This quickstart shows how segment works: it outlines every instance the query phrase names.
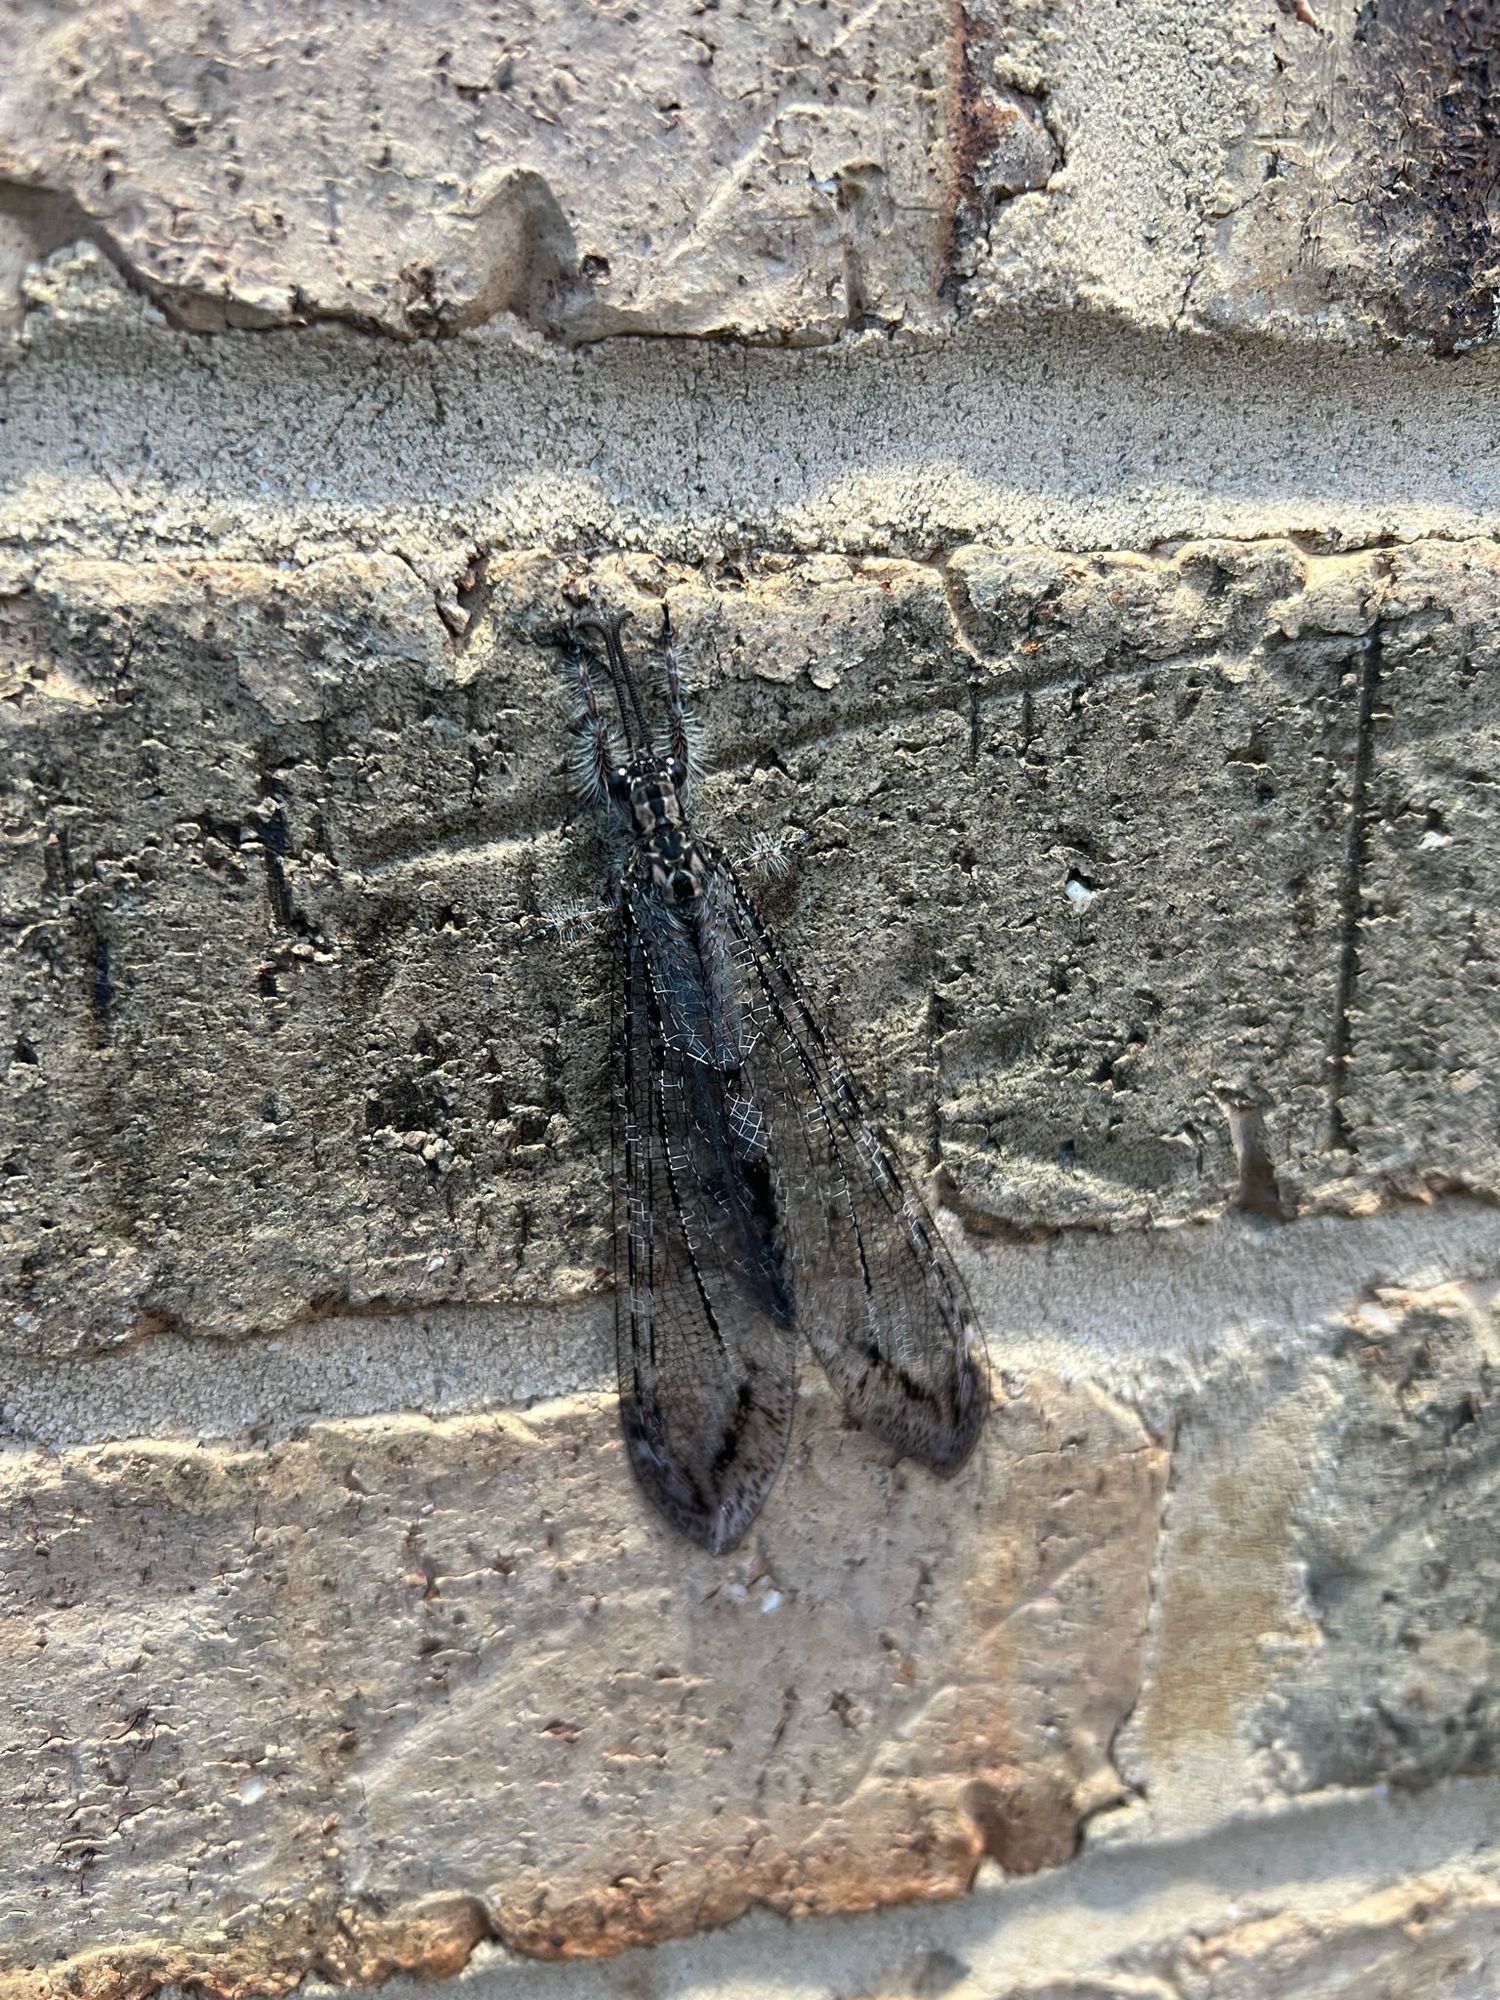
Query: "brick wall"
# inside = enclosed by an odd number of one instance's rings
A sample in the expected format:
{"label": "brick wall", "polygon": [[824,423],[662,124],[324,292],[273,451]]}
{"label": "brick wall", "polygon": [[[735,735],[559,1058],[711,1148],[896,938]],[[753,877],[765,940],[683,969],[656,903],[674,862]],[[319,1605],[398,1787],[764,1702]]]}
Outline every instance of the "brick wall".
{"label": "brick wall", "polygon": [[[1500,551],[1490,194],[1500,163],[1488,72],[1496,9],[1305,3],[620,5],[67,8],[30,0],[0,92],[0,606],[8,1077],[0,1369],[0,1996],[137,2000],[177,1983],[229,1999],[459,1972],[495,1994],[802,1993],[1033,2000],[1489,1999],[1500,1985],[1497,1369],[1500,1365]],[[646,1512],[617,1439],[609,1269],[608,954],[597,935],[541,936],[538,915],[601,895],[607,855],[570,789],[560,623],[588,593],[649,623],[669,604],[708,743],[702,815],[727,847],[797,843],[765,906],[933,1195],[981,1313],[1002,1394],[976,1460],[944,1486],[847,1428],[808,1364],[788,1468],[745,1546],[715,1560]]]}

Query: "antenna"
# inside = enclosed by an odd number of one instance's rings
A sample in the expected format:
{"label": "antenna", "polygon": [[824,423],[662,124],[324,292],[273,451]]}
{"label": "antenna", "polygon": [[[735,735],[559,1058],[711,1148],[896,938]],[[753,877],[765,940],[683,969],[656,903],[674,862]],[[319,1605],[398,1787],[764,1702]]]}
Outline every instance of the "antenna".
{"label": "antenna", "polygon": [[634,677],[624,656],[620,633],[630,613],[622,612],[609,619],[591,608],[575,619],[575,630],[592,630],[598,632],[604,640],[607,665],[627,746],[633,750],[638,748],[648,755],[655,753]]}

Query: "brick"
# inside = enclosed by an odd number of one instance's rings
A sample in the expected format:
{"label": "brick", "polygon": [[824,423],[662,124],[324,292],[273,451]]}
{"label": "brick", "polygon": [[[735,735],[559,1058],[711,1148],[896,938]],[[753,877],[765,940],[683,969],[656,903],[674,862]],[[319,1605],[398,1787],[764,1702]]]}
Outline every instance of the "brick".
{"label": "brick", "polygon": [[157,1960],[211,1991],[268,1990],[343,1953],[391,1957],[407,1924],[433,1926],[432,1966],[467,1923],[528,1953],[597,1955],[724,1920],[756,1902],[801,1915],[958,1894],[986,1852],[1018,1874],[1066,1862],[1088,1818],[1121,1795],[1109,1746],[1137,1691],[1165,1454],[1108,1397],[1035,1379],[997,1412],[979,1461],[951,1488],[889,1463],[815,1395],[804,1396],[798,1440],[755,1550],[722,1562],[689,1550],[638,1504],[610,1403],[557,1403],[527,1415],[331,1423],[263,1451],[144,1441],[6,1460],[6,1677],[18,1714],[3,1764],[7,1935],[14,1962],[110,1952],[99,1993],[123,1992]]}

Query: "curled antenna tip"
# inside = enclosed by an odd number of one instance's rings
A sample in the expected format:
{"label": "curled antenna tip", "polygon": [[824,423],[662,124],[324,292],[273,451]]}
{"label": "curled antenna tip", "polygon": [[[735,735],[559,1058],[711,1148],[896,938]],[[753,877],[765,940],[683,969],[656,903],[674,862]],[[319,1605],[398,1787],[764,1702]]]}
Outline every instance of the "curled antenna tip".
{"label": "curled antenna tip", "polygon": [[638,743],[640,748],[649,753],[653,746],[634,677],[624,655],[620,634],[629,614],[627,609],[607,618],[592,604],[574,619],[574,635],[583,630],[594,630],[602,636],[609,675],[613,686],[621,724],[628,745]]}
{"label": "curled antenna tip", "polygon": [[628,608],[609,616],[595,606],[589,605],[573,619],[573,629],[575,633],[592,630],[618,645],[623,627],[632,615]]}

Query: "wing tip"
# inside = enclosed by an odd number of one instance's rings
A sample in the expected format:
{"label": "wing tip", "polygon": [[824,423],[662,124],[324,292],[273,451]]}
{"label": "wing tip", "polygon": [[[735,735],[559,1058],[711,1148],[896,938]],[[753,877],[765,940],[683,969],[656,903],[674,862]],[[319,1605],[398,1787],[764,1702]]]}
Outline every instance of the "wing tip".
{"label": "wing tip", "polygon": [[[940,1478],[951,1478],[961,1470],[975,1451],[992,1403],[990,1376],[981,1356],[971,1347],[958,1354],[949,1396],[924,1398],[927,1406],[915,1405],[905,1394],[853,1406],[845,1397],[845,1406],[855,1423],[904,1457],[913,1460]],[[930,1407],[940,1401],[944,1406],[939,1417]]]}
{"label": "wing tip", "polygon": [[955,1374],[954,1416],[947,1448],[934,1457],[925,1461],[938,1476],[946,1478],[955,1475],[973,1454],[992,1405],[992,1388],[989,1370],[982,1350],[969,1343],[960,1353]]}
{"label": "wing tip", "polygon": [[733,1501],[721,1492],[705,1492],[641,1419],[638,1409],[622,1402],[621,1417],[628,1453],[637,1482],[654,1507],[677,1532],[715,1556],[729,1553],[740,1543],[760,1513],[780,1471],[780,1458],[766,1475],[747,1482]]}

